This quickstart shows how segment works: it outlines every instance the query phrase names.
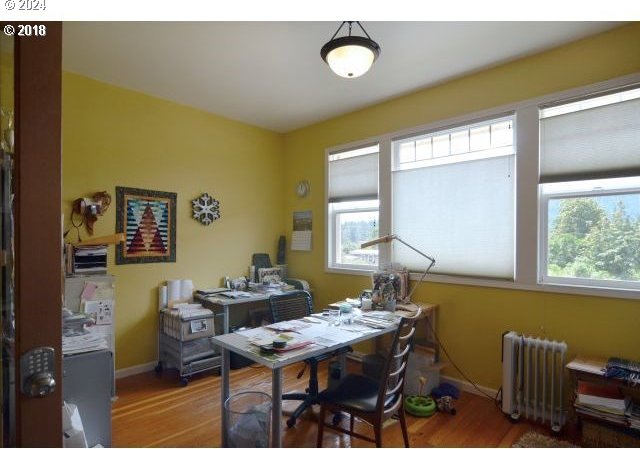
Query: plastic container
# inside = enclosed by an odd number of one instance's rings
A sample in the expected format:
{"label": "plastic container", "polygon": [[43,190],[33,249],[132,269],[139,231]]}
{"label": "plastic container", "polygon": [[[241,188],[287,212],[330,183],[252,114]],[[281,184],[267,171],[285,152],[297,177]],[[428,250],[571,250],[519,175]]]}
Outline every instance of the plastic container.
{"label": "plastic container", "polygon": [[339,361],[330,361],[329,365],[328,374],[328,380],[327,385],[329,389],[333,389],[338,386],[342,377],[342,369],[341,365]]}
{"label": "plastic container", "polygon": [[230,396],[225,402],[224,406],[227,417],[227,437],[228,447],[234,448],[247,447],[269,447],[270,439],[271,404],[271,396],[265,393],[254,391],[248,391],[244,392],[240,392]]}
{"label": "plastic container", "polygon": [[363,356],[362,367],[362,373],[366,376],[370,377],[374,379],[379,380],[386,361],[386,357],[382,354],[376,353],[371,354],[367,354]]}

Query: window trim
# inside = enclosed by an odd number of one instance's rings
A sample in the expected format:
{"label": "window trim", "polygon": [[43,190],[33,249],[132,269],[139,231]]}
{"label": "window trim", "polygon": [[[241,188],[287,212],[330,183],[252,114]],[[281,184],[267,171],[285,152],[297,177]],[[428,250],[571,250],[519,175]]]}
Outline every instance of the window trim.
{"label": "window trim", "polygon": [[549,200],[554,199],[584,198],[610,196],[628,194],[636,194],[640,195],[640,187],[632,188],[620,188],[601,190],[557,192],[558,193],[542,194],[542,184],[540,187],[540,207],[541,225],[539,229],[541,243],[539,249],[540,270],[538,282],[544,285],[551,285],[594,288],[592,287],[636,290],[640,290],[640,281],[610,280],[566,277],[562,276],[551,276],[547,274],[548,268],[547,264],[548,256],[548,240],[549,236],[548,227],[548,216]]}
{"label": "window trim", "polygon": [[[335,230],[335,223],[333,223],[335,214],[329,212],[330,207],[329,198],[329,156],[332,154],[341,153],[377,145],[379,155],[381,150],[381,137],[374,137],[352,142],[346,145],[342,145],[326,148],[324,156],[324,201],[323,205],[324,231],[324,266],[325,272],[336,273],[353,274],[357,275],[362,274],[370,275],[371,271],[368,266],[352,265],[347,265],[335,266],[335,248],[330,248]],[[381,205],[380,192],[380,183],[378,189],[378,200]],[[380,154],[378,171],[379,177],[381,172],[380,161]],[[379,218],[381,214],[379,205],[378,210]]]}
{"label": "window trim", "polygon": [[[379,144],[379,228],[381,236],[390,233],[391,161],[392,141],[433,132],[482,120],[488,120],[511,114],[515,115],[514,124],[515,137],[514,144],[517,149],[515,177],[516,206],[515,213],[515,280],[511,281],[432,274],[427,276],[426,282],[520,290],[640,300],[640,290],[626,288],[545,284],[539,283],[540,263],[540,224],[539,147],[538,121],[540,108],[563,102],[570,102],[578,98],[597,94],[609,90],[622,90],[640,82],[640,72],[632,74],[482,110],[437,120],[432,122],[379,135],[358,141],[333,146],[325,150],[325,214],[328,212],[328,156],[330,152],[345,151],[356,147]],[[325,234],[324,257],[325,273],[371,276],[372,270],[331,268],[328,264],[328,217],[325,215]],[[390,260],[390,245],[381,245],[379,263],[383,264]],[[411,273],[411,280],[419,280],[422,273]]]}
{"label": "window trim", "polygon": [[379,208],[368,207],[364,208],[355,208],[343,209],[331,212],[332,231],[331,235],[334,236],[333,240],[334,246],[331,252],[332,257],[331,263],[331,267],[338,269],[365,270],[369,270],[371,266],[369,265],[350,264],[338,263],[337,258],[338,249],[341,245],[339,223],[339,215],[346,213],[371,212],[377,212],[379,216]]}

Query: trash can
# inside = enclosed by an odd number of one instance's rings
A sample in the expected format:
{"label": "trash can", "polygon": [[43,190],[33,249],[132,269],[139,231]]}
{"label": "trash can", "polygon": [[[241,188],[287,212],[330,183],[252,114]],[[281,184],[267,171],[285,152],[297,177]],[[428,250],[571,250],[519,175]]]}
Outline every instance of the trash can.
{"label": "trash can", "polygon": [[225,402],[225,412],[227,416],[227,437],[228,447],[234,448],[247,447],[269,447],[270,439],[271,405],[271,396],[265,393],[254,391],[247,391],[231,395]]}

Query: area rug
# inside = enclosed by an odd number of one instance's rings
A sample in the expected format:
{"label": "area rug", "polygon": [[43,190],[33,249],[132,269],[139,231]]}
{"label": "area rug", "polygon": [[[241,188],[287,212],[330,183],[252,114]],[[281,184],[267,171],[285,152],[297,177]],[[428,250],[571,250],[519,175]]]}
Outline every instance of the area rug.
{"label": "area rug", "polygon": [[568,442],[547,436],[534,431],[529,431],[521,436],[512,446],[515,448],[572,448],[579,447]]}

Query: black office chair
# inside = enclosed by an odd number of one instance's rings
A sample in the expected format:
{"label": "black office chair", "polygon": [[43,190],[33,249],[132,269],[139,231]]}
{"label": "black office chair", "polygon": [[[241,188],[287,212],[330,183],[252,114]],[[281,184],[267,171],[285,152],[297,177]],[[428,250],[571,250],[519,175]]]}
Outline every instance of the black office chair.
{"label": "black office chair", "polygon": [[[316,447],[322,447],[324,427],[328,427],[339,432],[375,443],[377,447],[382,447],[382,437],[383,423],[392,416],[396,416],[400,421],[405,447],[409,447],[409,441],[404,410],[404,396],[403,391],[407,361],[412,342],[416,321],[421,313],[420,308],[414,316],[402,318],[391,345],[390,354],[386,361],[379,380],[359,374],[349,374],[341,380],[337,386],[325,390],[319,393],[318,397],[321,408],[320,412]],[[338,426],[334,417],[334,424],[325,423],[325,414],[327,410],[337,413],[344,412],[350,414],[350,424],[349,431]],[[374,438],[354,432],[354,422],[356,416],[373,426]]]}
{"label": "black office chair", "polygon": [[[295,290],[293,291],[271,295],[269,301],[273,322],[277,322],[303,318],[313,313],[313,304],[311,296],[309,292],[301,290]],[[351,347],[345,347],[331,353],[309,358],[305,360],[305,365],[296,378],[301,378],[305,371],[308,364],[310,370],[309,383],[305,393],[286,393],[282,395],[282,400],[300,400],[302,402],[295,410],[291,416],[286,422],[288,427],[291,428],[295,425],[297,419],[306,409],[314,404],[318,404],[318,391],[319,393],[317,368],[319,362],[340,354],[346,352],[352,351]]]}

